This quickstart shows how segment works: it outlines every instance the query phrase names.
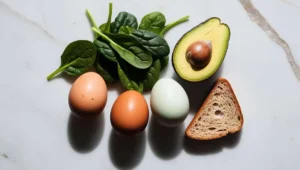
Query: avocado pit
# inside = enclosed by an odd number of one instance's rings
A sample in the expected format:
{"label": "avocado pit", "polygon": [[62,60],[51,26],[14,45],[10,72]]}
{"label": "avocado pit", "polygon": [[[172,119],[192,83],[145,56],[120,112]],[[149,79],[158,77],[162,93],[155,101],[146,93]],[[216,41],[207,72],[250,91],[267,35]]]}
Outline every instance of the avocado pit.
{"label": "avocado pit", "polygon": [[191,64],[191,66],[195,69],[200,69],[206,66],[209,62],[211,58],[211,43],[210,41],[206,41],[201,40],[194,42],[187,48],[186,53],[186,58],[187,62]]}

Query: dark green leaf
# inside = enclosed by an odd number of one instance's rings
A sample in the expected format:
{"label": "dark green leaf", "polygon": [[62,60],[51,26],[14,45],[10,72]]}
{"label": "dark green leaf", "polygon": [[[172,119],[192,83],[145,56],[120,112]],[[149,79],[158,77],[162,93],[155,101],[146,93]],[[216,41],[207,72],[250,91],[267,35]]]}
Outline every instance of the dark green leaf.
{"label": "dark green leaf", "polygon": [[134,30],[133,28],[126,26],[122,26],[121,28],[120,26],[119,34],[128,34],[128,35],[132,33]]}
{"label": "dark green leaf", "polygon": [[140,24],[139,29],[143,30],[147,30],[153,32],[157,34],[161,34],[160,33],[164,27],[166,22],[166,19],[164,15],[160,12],[153,12],[148,14],[143,17]]}
{"label": "dark green leaf", "polygon": [[82,74],[90,69],[93,65],[95,61],[97,52],[96,48],[93,43],[87,40],[78,40],[69,44],[65,49],[62,55],[61,56],[61,64],[59,68],[52,73],[47,77],[48,80],[52,79],[55,75],[62,71],[64,71],[68,74],[74,76],[76,76]]}
{"label": "dark green leaf", "polygon": [[143,30],[135,30],[132,32],[132,36],[142,44],[147,50],[151,52],[151,54],[156,56],[159,58],[169,55],[170,51],[169,45],[165,39],[157,34],[153,33],[149,31]]}
{"label": "dark green leaf", "polygon": [[168,64],[169,58],[169,56],[165,56],[165,57],[159,59],[161,64],[161,71],[165,69],[165,68]]}
{"label": "dark green leaf", "polygon": [[106,42],[98,40],[97,38],[95,41],[94,39],[94,45],[96,46],[98,54],[101,54],[99,55],[103,56],[109,60],[115,62],[118,60],[116,58],[117,54],[115,52]]}
{"label": "dark green leaf", "polygon": [[[103,32],[105,32],[106,24],[107,23],[103,23],[103,24],[99,26],[99,29]],[[110,32],[108,33],[111,33],[113,28],[114,28],[114,23],[113,21],[110,25]]]}
{"label": "dark green leaf", "polygon": [[106,23],[104,23],[100,25],[99,28],[103,33],[105,31]]}
{"label": "dark green leaf", "polygon": [[143,91],[143,84],[139,76],[138,71],[136,68],[134,68],[127,64],[123,62],[118,62],[118,73],[120,80],[121,83],[124,88],[128,90],[135,90],[142,93]]}
{"label": "dark green leaf", "polygon": [[111,25],[111,32],[115,34],[117,34],[118,33],[121,26],[127,26],[131,27],[135,29],[137,29],[138,25],[138,24],[137,20],[135,16],[129,13],[125,12],[120,12],[116,18],[115,17],[115,21],[113,25]]}
{"label": "dark green leaf", "polygon": [[144,80],[143,81],[144,90],[150,90],[158,80],[160,75],[161,65],[161,63],[159,59],[156,59],[153,63],[150,68],[147,69],[146,76]]}
{"label": "dark green leaf", "polygon": [[129,35],[123,34],[109,34],[109,37],[113,43],[110,43],[110,45],[120,56],[122,58],[130,64],[135,67],[141,69],[145,69],[150,67],[153,61],[152,57],[150,52],[148,51],[142,46],[140,44],[136,39]]}
{"label": "dark green leaf", "polygon": [[110,32],[112,33],[115,28],[115,22],[112,22],[110,25]]}
{"label": "dark green leaf", "polygon": [[98,73],[102,76],[106,83],[111,83],[115,82],[118,78],[117,63],[109,60],[103,56],[101,56],[98,52],[97,58],[95,64],[95,68]]}

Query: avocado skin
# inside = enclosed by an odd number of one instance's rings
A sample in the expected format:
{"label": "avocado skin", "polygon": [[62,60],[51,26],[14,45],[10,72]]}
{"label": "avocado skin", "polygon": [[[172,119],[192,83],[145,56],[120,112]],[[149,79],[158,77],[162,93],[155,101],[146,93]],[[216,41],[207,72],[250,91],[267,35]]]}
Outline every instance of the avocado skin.
{"label": "avocado skin", "polygon": [[[213,19],[215,19],[219,20],[221,24],[219,25],[225,25],[228,29],[229,33],[228,37],[228,42],[230,41],[231,33],[230,27],[225,23],[222,23],[220,18],[218,17],[211,17],[206,20],[195,26],[184,34],[181,37],[177,42],[172,53],[172,66],[175,72],[181,79],[191,83],[200,82],[198,81],[194,81],[186,79],[180,76],[180,75],[176,69],[175,70],[174,61],[175,50],[178,46],[180,42],[184,39],[187,34],[202,26],[209,21]],[[214,73],[218,71],[224,60],[226,56],[229,45],[229,42],[227,46],[227,47],[224,52],[225,54],[224,58],[220,61],[220,66],[213,72],[207,77],[199,81],[207,80],[205,79],[207,79],[213,75]]]}

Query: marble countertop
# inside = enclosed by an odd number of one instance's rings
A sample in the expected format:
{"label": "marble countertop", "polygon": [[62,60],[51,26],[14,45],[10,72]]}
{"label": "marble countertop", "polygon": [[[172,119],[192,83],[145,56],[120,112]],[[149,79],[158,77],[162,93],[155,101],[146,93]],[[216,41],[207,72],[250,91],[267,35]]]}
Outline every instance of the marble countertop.
{"label": "marble countertop", "polygon": [[[76,170],[87,169],[92,170],[109,169],[201,169],[216,170],[220,169],[267,170],[300,169],[300,67],[299,29],[300,0],[227,0],[212,0],[208,1],[200,0],[113,0],[114,10],[113,18],[119,11],[128,11],[136,15],[139,20],[146,13],[159,10],[164,13],[170,22],[186,15],[190,16],[189,21],[171,30],[165,36],[172,50],[176,42],[186,31],[212,16],[220,17],[222,21],[228,24],[231,30],[231,36],[228,51],[222,66],[215,77],[224,77],[229,80],[234,89],[243,111],[245,121],[242,132],[218,142],[192,142],[183,138],[185,129],[207,94],[212,81],[191,84],[179,81],[185,88],[191,101],[191,111],[183,125],[171,130],[162,128],[151,120],[145,132],[140,137],[133,139],[124,139],[112,133],[109,117],[111,107],[121,90],[118,86],[109,88],[109,99],[103,114],[92,120],[81,120],[71,116],[67,98],[73,79],[60,76],[50,82],[46,82],[46,76],[60,64],[60,55],[69,42],[79,39],[93,39],[85,12],[88,8],[94,15],[98,23],[106,22],[109,0],[0,0],[0,45],[1,49],[0,86],[0,170]],[[177,78],[170,63],[163,76]],[[149,101],[149,94],[145,94],[147,101]]]}

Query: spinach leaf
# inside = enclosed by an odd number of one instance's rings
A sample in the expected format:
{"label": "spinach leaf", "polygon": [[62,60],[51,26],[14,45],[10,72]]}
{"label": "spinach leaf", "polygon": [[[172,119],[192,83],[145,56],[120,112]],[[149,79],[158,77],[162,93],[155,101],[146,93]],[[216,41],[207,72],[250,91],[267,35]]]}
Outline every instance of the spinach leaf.
{"label": "spinach leaf", "polygon": [[112,22],[110,25],[110,32],[112,33],[115,28],[115,22]]}
{"label": "spinach leaf", "polygon": [[166,56],[164,57],[159,59],[161,64],[161,71],[165,69],[164,68],[168,65],[169,57],[170,56]]}
{"label": "spinach leaf", "polygon": [[138,24],[137,20],[135,16],[129,13],[125,12],[120,12],[116,18],[111,30],[112,33],[116,34],[118,33],[121,26],[127,26],[131,27],[135,29],[137,29],[138,25]]}
{"label": "spinach leaf", "polygon": [[152,32],[144,30],[134,30],[131,35],[137,40],[149,51],[155,56],[159,57],[160,58],[166,56],[170,53],[170,49],[168,44],[166,40],[162,37]]}
{"label": "spinach leaf", "polygon": [[128,90],[135,90],[142,93],[144,88],[141,80],[138,73],[138,70],[125,63],[121,61],[119,62],[118,63],[118,73],[120,80],[121,83],[124,88]]}
{"label": "spinach leaf", "polygon": [[117,57],[117,55],[113,49],[105,42],[103,41],[98,40],[100,39],[95,39],[97,40],[93,40],[95,41],[93,42],[97,49],[98,55],[99,53],[102,57],[103,56],[109,60],[113,62],[117,62],[116,55]]}
{"label": "spinach leaf", "polygon": [[161,34],[160,33],[164,27],[166,22],[166,19],[164,15],[160,12],[153,12],[148,14],[143,17],[139,26],[139,29],[142,30],[147,30],[157,34]]}
{"label": "spinach leaf", "polygon": [[180,18],[180,19],[173,22],[165,26],[160,33],[160,36],[164,36],[166,32],[170,30],[172,28],[180,24],[181,23],[182,23],[188,20],[189,18],[189,16],[184,16],[186,17]]}
{"label": "spinach leaf", "polygon": [[95,32],[101,37],[105,40],[109,42],[110,45],[119,55],[122,58],[130,64],[135,67],[141,69],[145,69],[150,67],[153,61],[151,54],[151,53],[146,50],[141,46],[139,44],[134,38],[128,35],[124,34],[108,34],[111,36],[109,37],[100,31],[95,28],[92,28],[94,32]]}
{"label": "spinach leaf", "polygon": [[134,30],[133,28],[126,26],[122,26],[121,28],[120,26],[119,34],[128,34],[128,35],[132,33]]}
{"label": "spinach leaf", "polygon": [[[106,23],[104,23],[100,25],[99,28],[102,32],[105,32]],[[109,33],[111,33],[113,28],[114,28],[114,22],[111,22],[110,27],[109,25],[110,29],[108,32]]]}
{"label": "spinach leaf", "polygon": [[118,80],[117,63],[109,60],[100,54],[98,52],[97,57],[94,67],[95,66],[96,71],[102,76],[106,83],[112,83]]}
{"label": "spinach leaf", "polygon": [[148,68],[146,73],[145,78],[143,81],[144,90],[150,90],[158,80],[160,75],[161,65],[161,63],[159,59],[156,59],[153,63],[150,68]]}
{"label": "spinach leaf", "polygon": [[50,80],[57,74],[63,71],[72,76],[76,76],[81,74],[89,70],[93,65],[95,61],[97,52],[96,48],[93,43],[87,40],[78,40],[69,44],[65,49],[62,55],[61,56],[61,63],[60,67],[48,76],[47,79]]}
{"label": "spinach leaf", "polygon": [[104,32],[106,27],[106,23],[104,23],[100,25],[99,28],[102,32]]}

